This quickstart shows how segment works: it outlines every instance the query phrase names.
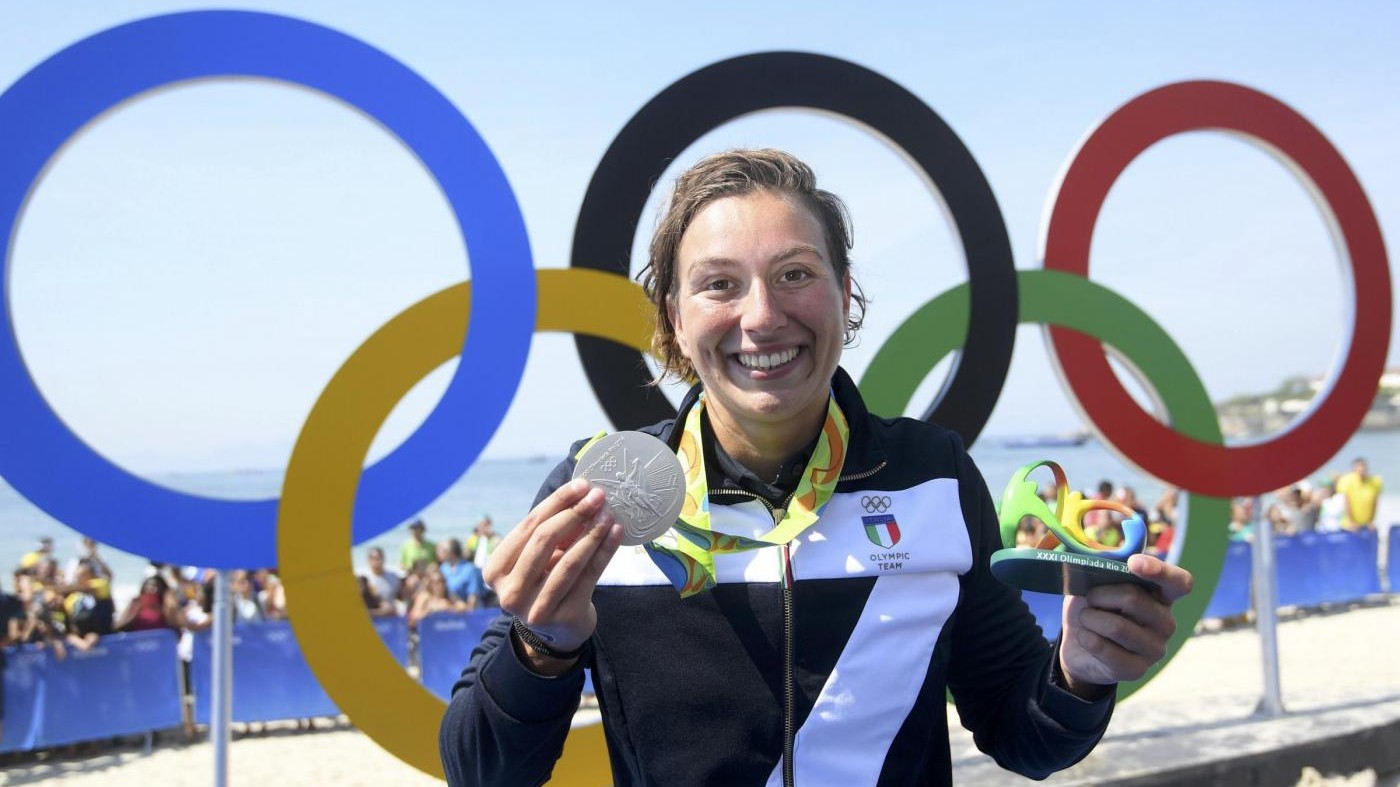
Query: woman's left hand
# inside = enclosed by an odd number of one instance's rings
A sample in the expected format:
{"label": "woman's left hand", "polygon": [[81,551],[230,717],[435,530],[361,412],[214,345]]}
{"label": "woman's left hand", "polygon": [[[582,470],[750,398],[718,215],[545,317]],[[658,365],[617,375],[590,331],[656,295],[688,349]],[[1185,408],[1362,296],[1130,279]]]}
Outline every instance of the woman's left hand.
{"label": "woman's left hand", "polygon": [[1086,699],[1101,696],[1108,685],[1137,679],[1165,655],[1167,642],[1177,629],[1170,605],[1191,591],[1194,577],[1187,571],[1146,554],[1134,554],[1126,562],[1133,574],[1158,584],[1157,591],[1149,591],[1135,584],[1102,585],[1091,589],[1087,596],[1068,596],[1064,605],[1060,655],[1060,666],[1070,691]]}

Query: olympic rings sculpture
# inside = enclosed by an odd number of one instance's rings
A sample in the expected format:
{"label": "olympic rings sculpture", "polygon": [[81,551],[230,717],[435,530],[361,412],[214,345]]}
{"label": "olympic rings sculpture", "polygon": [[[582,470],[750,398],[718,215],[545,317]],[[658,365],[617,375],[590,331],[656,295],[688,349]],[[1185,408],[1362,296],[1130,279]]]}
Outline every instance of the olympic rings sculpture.
{"label": "olympic rings sculpture", "polygon": [[[1072,156],[1043,228],[1043,271],[1015,271],[1002,217],[984,176],[962,142],[928,105],[889,79],[850,62],[808,53],[763,53],[717,62],[675,82],[635,114],[601,160],[580,210],[570,269],[536,271],[511,187],[482,138],[449,101],[404,65],[359,40],[311,23],[263,13],[212,11],[154,17],[103,31],[54,54],[0,95],[0,123],[11,139],[0,161],[0,222],[12,237],[33,183],[64,141],[113,105],[165,84],[204,78],[251,76],[300,84],[339,98],[378,120],[416,153],[444,190],[470,250],[473,280],[432,295],[389,321],[348,359],[315,404],[293,450],[281,500],[233,502],[176,493],[125,473],[83,444],[44,403],[20,357],[5,292],[0,304],[0,474],[36,506],[89,536],[157,560],[223,567],[278,564],[286,582],[291,622],[308,662],[333,700],[369,736],[410,765],[441,777],[435,734],[444,704],[407,676],[379,642],[358,598],[350,547],[383,532],[429,503],[471,466],[510,405],[534,331],[572,331],[594,391],[618,429],[670,416],[670,404],[641,388],[639,355],[649,344],[650,304],[627,276],[631,240],[652,184],[674,156],[707,131],[739,115],[775,107],[820,108],[865,124],[908,154],[948,205],[967,255],[970,281],[932,299],[905,322],[879,351],[859,383],[873,412],[903,413],[918,385],[943,355],[959,352],[955,371],[924,416],[959,430],[971,444],[987,420],[1005,379],[1018,322],[1045,323],[1071,397],[1103,438],[1129,462],[1189,493],[1180,563],[1196,574],[1196,592],[1176,605],[1178,630],[1163,661],[1140,681],[1119,688],[1123,697],[1145,684],[1177,651],[1203,612],[1218,580],[1226,543],[1225,529],[1188,526],[1227,520],[1228,497],[1275,489],[1317,468],[1338,450],[1361,422],[1384,364],[1391,321],[1389,265],[1373,210],[1344,159],[1306,119],[1271,97],[1238,85],[1205,81],[1167,85],[1131,100],[1104,121]],[[1165,332],[1131,303],[1087,279],[1091,231],[1109,188],[1132,159],[1158,140],[1193,129],[1222,129],[1249,136],[1288,160],[1335,226],[1353,276],[1354,316],[1341,372],[1318,408],[1294,428],[1262,446],[1224,447],[1212,405],[1188,360]],[[395,404],[423,375],[458,354],[462,363],[437,408],[399,450],[361,471],[370,441]],[[556,769],[574,784],[606,783],[611,776],[600,727],[573,730]],[[1099,341],[1131,360],[1164,402],[1170,428],[1138,409],[1105,364]]]}

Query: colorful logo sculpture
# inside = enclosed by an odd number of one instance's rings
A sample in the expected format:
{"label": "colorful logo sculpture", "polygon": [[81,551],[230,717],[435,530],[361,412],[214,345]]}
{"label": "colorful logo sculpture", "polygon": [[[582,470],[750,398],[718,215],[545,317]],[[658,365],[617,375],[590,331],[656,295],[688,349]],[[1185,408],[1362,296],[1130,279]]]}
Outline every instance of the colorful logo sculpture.
{"label": "colorful logo sculpture", "polygon": [[[1104,499],[1086,499],[1079,491],[1070,491],[1064,470],[1054,461],[1044,460],[1021,467],[1006,485],[998,510],[1003,548],[992,556],[991,567],[994,575],[1006,583],[1029,591],[1082,595],[1095,585],[1129,582],[1155,588],[1153,583],[1134,577],[1124,563],[1130,555],[1142,552],[1146,544],[1147,527],[1141,516],[1124,504]],[[1120,515],[1123,542],[1115,546],[1096,542],[1083,525],[1084,516],[1094,511],[1109,511]],[[1016,536],[1021,521],[1027,517],[1040,521],[1047,529],[1045,536],[1034,546],[1017,547]],[[1048,467],[1055,478],[1056,502],[1053,512],[1040,496],[1038,483],[1028,478],[1039,467]]]}
{"label": "colorful logo sculpture", "polygon": [[[1073,156],[1052,203],[1042,245],[1045,270],[1016,272],[1001,212],[979,167],[957,135],[921,99],[879,74],[845,61],[814,54],[765,52],[715,63],[675,82],[633,116],[604,156],[585,195],[574,239],[572,270],[535,270],[513,191],[484,141],[448,99],[404,65],[355,38],[306,22],[262,13],[210,11],[156,17],[109,29],[55,53],[0,95],[0,125],[7,137],[0,155],[0,226],[13,238],[28,192],[66,139],[118,103],[177,81],[246,75],[306,85],[360,108],[410,147],[441,186],[469,247],[473,281],[437,293],[396,316],[353,354],[318,399],[296,443],[281,500],[227,501],[174,492],[124,472],[88,448],[44,403],[19,353],[6,294],[0,304],[0,475],[38,507],[88,536],[157,560],[228,568],[275,564],[281,568],[297,640],[329,696],[372,739],[417,768],[440,776],[436,731],[443,703],[405,674],[379,641],[358,597],[350,546],[384,532],[440,495],[471,466],[509,408],[535,330],[573,331],[591,384],[616,428],[628,428],[673,414],[667,402],[639,383],[651,323],[642,290],[626,278],[631,243],[649,191],[673,158],[706,132],[739,115],[775,107],[814,107],[864,123],[904,152],[940,192],[967,254],[969,282],[934,298],[907,320],[883,346],[860,382],[874,412],[903,413],[919,383],[946,353],[960,353],[954,372],[924,416],[959,431],[970,444],[988,419],[1005,378],[1019,321],[1048,324],[1065,380],[1089,422],[1132,463],[1190,492],[1180,563],[1197,575],[1196,592],[1175,607],[1179,622],[1167,659],[1177,651],[1208,603],[1223,561],[1228,501],[1216,496],[1252,494],[1280,487],[1316,469],[1346,443],[1368,408],[1386,357],[1391,317],[1389,269],[1377,222],[1356,177],[1319,131],[1292,110],[1260,92],[1219,82],[1188,82],[1162,87],[1130,101],[1102,123]],[[1087,279],[1088,243],[1106,192],[1130,161],[1153,142],[1196,128],[1226,130],[1249,137],[1287,160],[1332,219],[1353,275],[1354,308],[1343,369],[1319,406],[1290,431],[1264,445],[1224,448],[1209,398],[1177,345],[1143,311]],[[393,407],[422,376],[457,354],[462,360],[438,407],[399,449],[362,471],[372,437]],[[555,770],[575,783],[606,783],[611,777],[600,727],[573,730]],[[1112,345],[1135,365],[1166,405],[1170,428],[1140,410],[1109,371],[1098,342]]]}

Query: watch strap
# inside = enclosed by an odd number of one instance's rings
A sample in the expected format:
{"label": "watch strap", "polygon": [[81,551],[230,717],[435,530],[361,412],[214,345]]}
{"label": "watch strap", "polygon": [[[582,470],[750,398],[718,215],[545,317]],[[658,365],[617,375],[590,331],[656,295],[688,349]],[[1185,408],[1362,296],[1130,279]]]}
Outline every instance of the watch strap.
{"label": "watch strap", "polygon": [[575,659],[582,655],[589,644],[587,640],[582,644],[573,650],[565,651],[553,647],[536,632],[531,629],[518,617],[512,617],[512,628],[518,639],[540,655],[561,660]]}

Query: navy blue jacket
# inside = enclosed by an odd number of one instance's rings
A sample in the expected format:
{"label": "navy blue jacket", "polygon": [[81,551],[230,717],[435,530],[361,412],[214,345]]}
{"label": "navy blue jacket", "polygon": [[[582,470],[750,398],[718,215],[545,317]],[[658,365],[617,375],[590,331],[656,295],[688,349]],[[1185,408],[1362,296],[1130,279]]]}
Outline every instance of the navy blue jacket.
{"label": "navy blue jacket", "polygon": [[[781,785],[786,722],[791,721],[794,782],[799,785],[923,785],[952,783],[944,698],[949,690],[978,747],[1009,769],[1037,779],[1079,761],[1103,736],[1113,698],[1088,703],[1060,688],[1055,647],[1046,642],[1019,595],[989,574],[989,556],[1001,546],[992,499],[956,434],[913,419],[881,419],[868,414],[850,377],[838,369],[832,387],[852,429],[841,481],[818,522],[790,545],[795,582],[786,601],[780,585],[778,547],[717,557],[715,589],[683,600],[640,548],[620,548],[594,592],[599,624],[579,667],[559,678],[541,678],[524,667],[510,645],[508,616],[491,625],[458,682],[441,729],[441,754],[451,784],[532,785],[548,780],[577,708],[585,667],[592,670],[616,785]],[[713,528],[724,533],[758,534],[772,527],[772,506],[725,473],[707,445]],[[570,479],[572,457],[551,472],[537,501]],[[680,432],[668,421],[645,430],[675,445]],[[785,636],[793,641],[791,660],[785,655]]]}

